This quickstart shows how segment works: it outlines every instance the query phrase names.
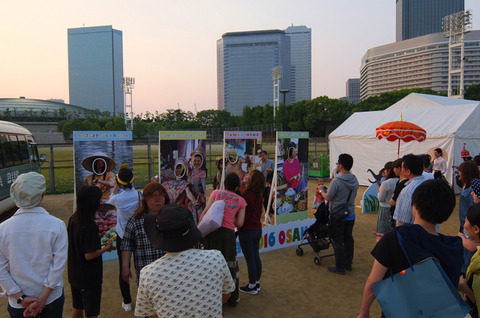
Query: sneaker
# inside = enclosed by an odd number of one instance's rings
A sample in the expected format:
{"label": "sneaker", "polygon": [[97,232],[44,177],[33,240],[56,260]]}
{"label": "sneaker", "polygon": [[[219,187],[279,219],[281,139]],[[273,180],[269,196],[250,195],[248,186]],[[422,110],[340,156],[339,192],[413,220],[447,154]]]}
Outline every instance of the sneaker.
{"label": "sneaker", "polygon": [[260,284],[261,283],[257,283],[255,287],[257,291],[257,293],[261,291]]}
{"label": "sneaker", "polygon": [[257,288],[256,287],[250,288],[247,283],[247,285],[243,287],[240,287],[240,291],[244,293],[251,294],[253,295],[258,294]]}
{"label": "sneaker", "polygon": [[328,267],[328,271],[332,272],[333,273],[341,275],[345,275],[346,274],[345,270],[338,269],[337,267]]}
{"label": "sneaker", "polygon": [[350,265],[346,265],[345,268],[347,271],[352,271],[352,266]]}
{"label": "sneaker", "polygon": [[122,308],[123,308],[125,312],[130,312],[132,311],[132,307],[131,303],[127,304],[126,305],[123,301],[122,304]]}

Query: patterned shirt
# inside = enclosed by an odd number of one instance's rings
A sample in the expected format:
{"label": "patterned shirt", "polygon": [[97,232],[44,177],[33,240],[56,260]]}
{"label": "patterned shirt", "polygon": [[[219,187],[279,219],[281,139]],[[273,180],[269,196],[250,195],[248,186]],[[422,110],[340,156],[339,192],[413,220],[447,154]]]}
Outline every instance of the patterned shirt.
{"label": "patterned shirt", "polygon": [[131,217],[128,219],[123,238],[121,243],[120,250],[123,251],[125,250],[133,252],[135,268],[137,273],[137,282],[138,282],[141,269],[145,266],[165,255],[164,251],[155,249],[151,244],[144,231],[144,218],[145,214],[143,214],[137,219]]}
{"label": "patterned shirt", "polygon": [[422,175],[421,175],[407,181],[405,186],[402,190],[396,202],[396,207],[394,215],[394,219],[401,222],[410,224],[414,223],[412,212],[412,205],[411,201],[412,195],[415,190],[420,184],[427,179]]}
{"label": "patterned shirt", "polygon": [[217,250],[206,250],[191,249],[180,252],[169,253],[151,264],[144,267],[141,273],[135,308],[135,316],[144,317],[156,314],[160,317],[222,317],[222,295],[234,291],[235,286],[226,262],[222,254]]}

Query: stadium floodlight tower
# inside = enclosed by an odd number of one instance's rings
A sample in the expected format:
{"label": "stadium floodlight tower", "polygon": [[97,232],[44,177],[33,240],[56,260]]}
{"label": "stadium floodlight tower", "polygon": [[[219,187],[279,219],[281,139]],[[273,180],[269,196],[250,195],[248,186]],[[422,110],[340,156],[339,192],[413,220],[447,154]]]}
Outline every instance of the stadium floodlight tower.
{"label": "stadium floodlight tower", "polygon": [[277,66],[272,69],[273,90],[273,116],[275,119],[276,113],[276,109],[279,105],[279,101],[280,89],[279,90],[280,83],[281,78],[282,80],[283,74],[282,68],[281,66]]}
{"label": "stadium floodlight tower", "polygon": [[[464,55],[464,35],[471,30],[471,13],[469,9],[465,11],[461,11],[444,17],[442,22],[443,24],[444,36],[449,38],[449,52],[448,75],[448,97],[452,97],[462,99],[464,98],[464,62],[467,60]],[[452,85],[456,85],[455,89]]]}
{"label": "stadium floodlight tower", "polygon": [[[128,130],[133,130],[133,119],[134,115],[133,110],[133,97],[132,92],[134,88],[135,84],[135,78],[131,77],[122,77],[122,85],[124,92],[124,116],[126,128]],[[129,97],[129,99],[127,99],[127,94]]]}

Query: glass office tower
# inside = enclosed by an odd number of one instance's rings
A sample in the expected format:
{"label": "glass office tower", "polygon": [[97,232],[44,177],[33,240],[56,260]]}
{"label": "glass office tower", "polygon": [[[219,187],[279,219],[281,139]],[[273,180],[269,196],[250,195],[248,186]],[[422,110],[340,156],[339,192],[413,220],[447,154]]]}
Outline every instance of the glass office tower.
{"label": "glass office tower", "polygon": [[291,102],[294,103],[303,100],[311,100],[311,29],[304,26],[290,26],[285,31],[286,35],[290,37],[291,41],[291,77],[290,82],[291,88],[289,93]]}
{"label": "glass office tower", "polygon": [[[277,66],[281,66],[283,70],[283,77],[280,83],[280,89],[291,89],[290,85],[291,73],[291,55],[290,37],[281,30],[266,30],[264,31],[238,32],[225,33],[217,42],[217,78],[218,92],[217,97],[218,109],[228,111],[233,115],[241,115],[246,105],[253,107],[268,104],[273,105],[273,90],[272,69]],[[286,97],[286,104],[291,103],[289,93]],[[283,103],[283,97],[279,100]]]}
{"label": "glass office tower", "polygon": [[434,33],[443,32],[442,25],[442,19],[446,16],[461,11],[465,10],[464,0],[396,0],[396,42],[420,36]]}
{"label": "glass office tower", "polygon": [[98,27],[88,27],[68,29],[68,50],[69,72],[69,88],[70,104],[84,107],[90,109],[97,109],[110,112],[112,115],[124,112],[124,98],[122,85],[123,69],[123,55],[122,32],[114,29],[110,26],[100,26]]}

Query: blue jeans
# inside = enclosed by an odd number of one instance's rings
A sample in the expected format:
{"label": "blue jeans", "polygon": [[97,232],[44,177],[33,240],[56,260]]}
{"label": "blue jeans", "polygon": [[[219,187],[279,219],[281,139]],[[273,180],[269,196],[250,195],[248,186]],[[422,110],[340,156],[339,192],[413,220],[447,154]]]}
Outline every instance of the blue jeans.
{"label": "blue jeans", "polygon": [[[63,314],[63,308],[65,300],[64,294],[62,293],[61,297],[60,297],[44,307],[44,309],[34,318],[62,318]],[[20,309],[14,308],[9,305],[7,308],[11,318],[24,318],[23,313],[25,309],[23,308]]]}
{"label": "blue jeans", "polygon": [[262,234],[262,229],[258,230],[251,230],[239,231],[239,242],[244,256],[246,261],[249,279],[249,284],[254,284],[259,281],[261,276],[262,270],[262,263],[259,254],[259,247],[260,241]]}

